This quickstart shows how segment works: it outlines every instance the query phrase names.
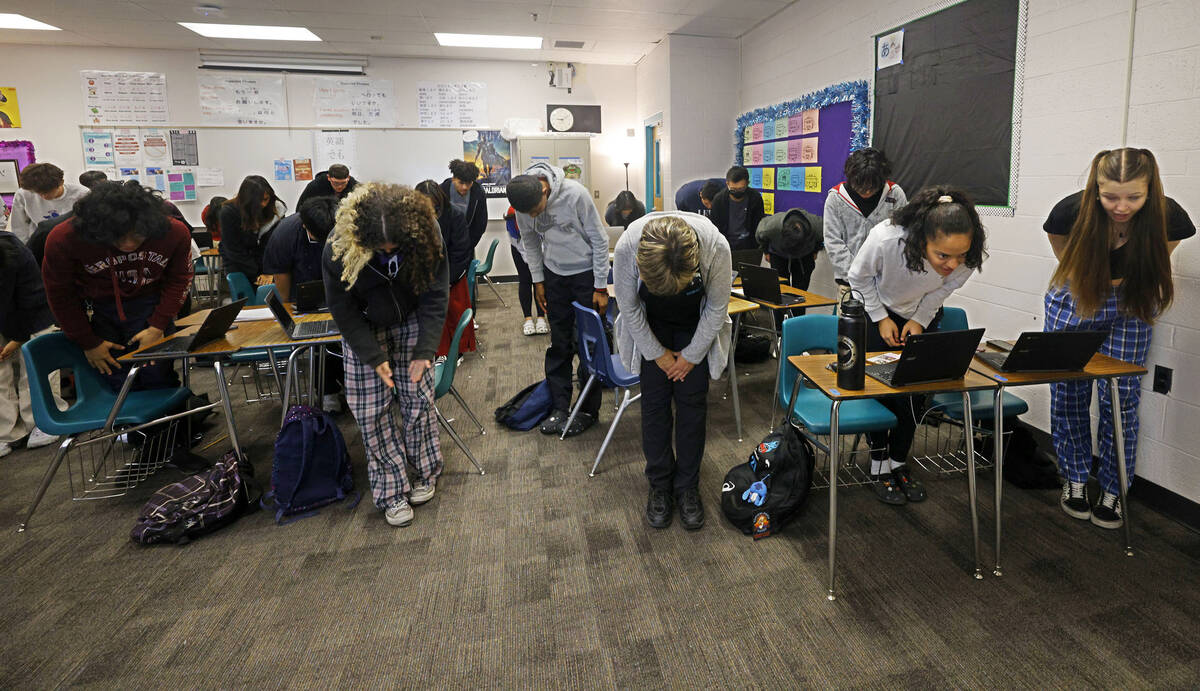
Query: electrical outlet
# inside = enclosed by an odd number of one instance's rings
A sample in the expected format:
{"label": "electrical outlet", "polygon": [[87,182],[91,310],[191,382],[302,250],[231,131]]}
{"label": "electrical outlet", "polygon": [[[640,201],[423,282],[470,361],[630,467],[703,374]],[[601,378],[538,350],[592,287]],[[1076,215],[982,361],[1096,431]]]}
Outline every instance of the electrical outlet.
{"label": "electrical outlet", "polygon": [[1153,391],[1162,394],[1168,394],[1171,390],[1173,374],[1173,369],[1166,367],[1157,364],[1154,369]]}
{"label": "electrical outlet", "polygon": [[600,197],[600,191],[598,190],[594,190],[593,194],[595,199],[599,199]]}

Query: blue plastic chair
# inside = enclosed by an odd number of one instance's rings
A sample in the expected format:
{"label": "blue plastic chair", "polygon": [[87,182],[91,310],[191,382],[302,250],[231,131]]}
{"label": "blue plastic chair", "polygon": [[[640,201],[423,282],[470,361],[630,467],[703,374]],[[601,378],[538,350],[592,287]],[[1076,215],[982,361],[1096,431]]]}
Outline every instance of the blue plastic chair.
{"label": "blue plastic chair", "polygon": [[[456,371],[461,337],[473,317],[473,311],[468,309],[463,312],[457,325],[445,361],[436,363],[434,367],[434,399],[439,399],[448,393],[454,397],[478,427],[481,434],[487,434],[484,428],[456,389],[453,384]],[[435,402],[434,407],[439,422],[447,431],[455,443],[473,463],[481,475],[486,473],[464,442],[452,427],[449,420],[442,414]]]}
{"label": "blue plastic chair", "polygon": [[507,304],[502,297],[489,275],[493,267],[494,256],[499,243],[499,239],[493,239],[491,243],[485,260],[477,268],[477,276],[482,277],[505,308],[507,308]]}
{"label": "blue plastic chair", "polygon": [[[130,392],[118,410],[114,410],[118,397],[88,362],[82,350],[59,331],[37,337],[22,345],[22,353],[28,374],[31,407],[37,427],[47,434],[66,436],[48,467],[35,497],[19,530],[24,530],[70,448],[79,434],[104,429],[108,424],[113,427],[142,425],[182,408],[191,393],[184,387]],[[75,379],[76,401],[65,410],[60,410],[56,404],[49,380],[51,374],[62,369],[73,369]]]}
{"label": "blue plastic chair", "polygon": [[247,301],[246,306],[257,305],[264,304],[261,302],[257,302],[257,296],[256,292],[248,278],[244,273],[238,272],[231,272],[226,275],[226,279],[230,292],[231,300],[236,301],[245,298]]}
{"label": "blue plastic chair", "polygon": [[640,384],[640,377],[629,372],[621,362],[619,356],[611,354],[600,316],[595,310],[573,301],[580,360],[590,375],[564,426],[561,439],[565,438],[565,434],[591,390],[598,383],[607,387],[615,387],[623,391],[623,397],[595,460],[590,476],[594,477],[599,464],[625,410],[634,402],[640,399],[641,393],[633,395],[631,389]]}
{"label": "blue plastic chair", "polygon": [[[929,410],[942,412],[947,418],[960,423],[963,421],[963,407],[961,394],[956,393],[941,393],[933,396]],[[992,391],[972,391],[970,395],[972,416],[974,421],[994,420],[994,397]],[[967,317],[964,309],[955,307],[945,307],[938,329],[942,331],[965,330],[969,328]],[[1002,414],[1007,418],[1021,415],[1028,411],[1028,403],[1005,390],[1002,399]]]}

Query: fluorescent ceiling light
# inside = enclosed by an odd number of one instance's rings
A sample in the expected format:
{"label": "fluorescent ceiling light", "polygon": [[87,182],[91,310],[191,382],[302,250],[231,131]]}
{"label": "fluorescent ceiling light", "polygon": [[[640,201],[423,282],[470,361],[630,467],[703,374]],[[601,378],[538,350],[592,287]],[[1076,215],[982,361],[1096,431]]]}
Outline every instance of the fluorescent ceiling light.
{"label": "fluorescent ceiling light", "polygon": [[304,27],[272,26],[227,24],[177,22],[182,26],[205,37],[216,38],[267,40],[305,41],[322,41],[319,37]]}
{"label": "fluorescent ceiling light", "polygon": [[208,52],[200,51],[200,69],[217,69],[238,70],[349,74],[360,75],[365,74],[366,59],[359,57],[342,57],[323,55],[255,54],[224,52]]}
{"label": "fluorescent ceiling light", "polygon": [[60,28],[35,20],[29,18],[19,14],[7,13],[0,13],[0,29],[46,30],[61,30]]}
{"label": "fluorescent ceiling light", "polygon": [[441,46],[491,48],[516,49],[541,49],[543,38],[531,36],[516,36],[448,33],[435,33],[435,36]]}

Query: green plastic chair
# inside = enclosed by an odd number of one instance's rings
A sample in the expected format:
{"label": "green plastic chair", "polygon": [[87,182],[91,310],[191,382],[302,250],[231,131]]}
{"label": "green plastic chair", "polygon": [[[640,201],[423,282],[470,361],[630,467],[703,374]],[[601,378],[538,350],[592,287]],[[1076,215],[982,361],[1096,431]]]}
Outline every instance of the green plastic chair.
{"label": "green plastic chair", "polygon": [[[493,239],[489,248],[485,261],[479,264],[476,272],[477,276],[482,277],[505,308],[508,307],[492,280],[490,279],[489,274],[493,267],[494,256],[499,243],[499,239]],[[474,297],[472,301],[474,304]]]}
{"label": "green plastic chair", "polygon": [[[436,363],[434,367],[434,401],[449,393],[454,397],[478,427],[481,434],[486,434],[486,431],[464,400],[454,387],[453,382],[457,366],[461,337],[466,327],[471,321],[474,313],[470,308],[463,312],[457,325],[445,361]],[[476,467],[481,475],[485,474],[483,469],[464,442],[434,402],[434,408],[439,422],[446,430],[456,444]]]}

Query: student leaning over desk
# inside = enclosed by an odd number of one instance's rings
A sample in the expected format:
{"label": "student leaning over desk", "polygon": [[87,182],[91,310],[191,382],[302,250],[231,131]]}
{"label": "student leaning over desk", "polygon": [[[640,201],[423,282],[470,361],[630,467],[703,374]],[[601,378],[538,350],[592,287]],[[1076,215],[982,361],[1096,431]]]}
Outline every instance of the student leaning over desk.
{"label": "student leaning over desk", "polygon": [[891,216],[894,211],[907,203],[904,189],[887,178],[891,175],[891,164],[880,150],[869,147],[852,152],[844,164],[845,180],[829,190],[824,206],[823,217],[824,248],[833,268],[835,280],[843,292],[849,284],[847,279],[852,263],[871,229]]}
{"label": "student leaning over desk", "polygon": [[[1195,234],[1195,228],[1184,209],[1164,194],[1156,161],[1150,150],[1127,148],[1099,152],[1092,161],[1085,189],[1056,203],[1043,227],[1059,263],[1045,297],[1045,331],[1100,330],[1110,333],[1099,351],[1117,359],[1145,366],[1154,321],[1169,307],[1173,297],[1170,257],[1179,241]],[[1102,494],[1093,508],[1085,491],[1092,464],[1090,410],[1091,382],[1060,382],[1051,385],[1051,413],[1052,435],[1064,483],[1060,505],[1068,515],[1111,530],[1123,526],[1112,426],[1112,399],[1107,379],[1097,381],[1100,408],[1097,435],[1100,464],[1097,476]],[[1138,433],[1139,377],[1119,377],[1118,382],[1128,479],[1133,480]]]}
{"label": "student leaning over desk", "polygon": [[[323,277],[330,311],[342,334],[346,400],[359,425],[367,458],[368,476],[374,501],[391,526],[408,526],[414,518],[413,507],[432,499],[443,464],[433,403],[433,363],[447,308],[448,266],[432,204],[427,197],[407,187],[377,183],[363,183],[339,205],[336,225],[323,253]],[[406,464],[418,474],[411,483]]]}

